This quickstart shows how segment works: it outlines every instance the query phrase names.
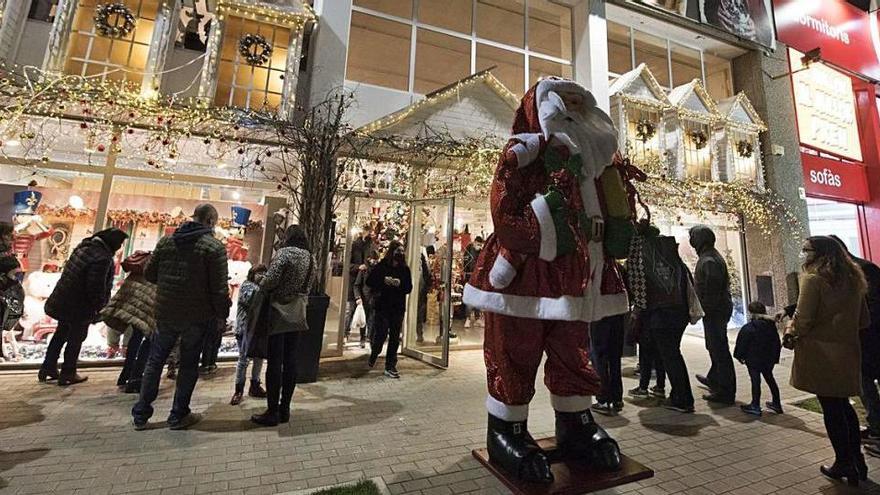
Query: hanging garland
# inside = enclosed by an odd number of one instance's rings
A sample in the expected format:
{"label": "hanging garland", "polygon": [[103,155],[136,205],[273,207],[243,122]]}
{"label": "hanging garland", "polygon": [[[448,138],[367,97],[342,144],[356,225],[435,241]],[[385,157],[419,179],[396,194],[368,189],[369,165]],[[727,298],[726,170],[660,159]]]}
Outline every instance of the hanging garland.
{"label": "hanging garland", "polygon": [[749,158],[753,155],[754,149],[753,144],[750,142],[745,140],[741,140],[736,143],[736,148],[739,155],[744,158]]}
{"label": "hanging garland", "polygon": [[261,35],[249,33],[242,36],[238,43],[238,49],[239,53],[245,60],[249,64],[255,66],[260,66],[268,62],[273,50],[266,38]]}
{"label": "hanging garland", "polygon": [[[177,226],[187,221],[189,217],[182,213],[177,216],[173,216],[169,213],[125,209],[121,210],[108,210],[107,217],[112,223],[136,223],[150,225],[156,225]],[[69,220],[76,220],[86,218],[94,218],[97,210],[90,208],[74,208],[69,206],[55,207],[41,204],[37,210],[37,214],[50,218]],[[229,228],[233,225],[232,218],[219,218],[218,225],[223,228]],[[263,224],[261,220],[251,220],[248,224],[248,229],[261,229]]]}
{"label": "hanging garland", "polygon": [[131,10],[125,5],[121,3],[111,3],[98,5],[93,19],[95,23],[96,31],[102,36],[112,38],[123,38],[129,35],[135,27],[136,19]]}
{"label": "hanging garland", "polygon": [[708,143],[708,137],[706,133],[701,129],[697,130],[690,131],[689,135],[691,139],[694,143],[696,149],[700,150],[706,147]]}
{"label": "hanging garland", "polygon": [[655,124],[651,122],[646,119],[642,119],[637,122],[636,127],[636,137],[644,143],[653,138],[656,134],[656,128]]}

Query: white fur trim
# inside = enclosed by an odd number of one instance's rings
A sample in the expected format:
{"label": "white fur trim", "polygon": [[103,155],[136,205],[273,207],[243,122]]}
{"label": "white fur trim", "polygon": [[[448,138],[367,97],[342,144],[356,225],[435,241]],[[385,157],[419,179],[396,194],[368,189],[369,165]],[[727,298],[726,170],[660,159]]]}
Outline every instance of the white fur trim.
{"label": "white fur trim", "polygon": [[551,140],[554,142],[558,142],[566,147],[569,151],[571,155],[575,155],[580,153],[580,149],[577,144],[574,143],[568,134],[559,132],[554,132]]}
{"label": "white fur trim", "polygon": [[501,289],[507,288],[517,275],[516,269],[505,257],[500,254],[498,254],[489,275],[490,283],[494,288]]}
{"label": "white fur trim", "polygon": [[517,164],[518,168],[523,168],[531,164],[538,156],[540,149],[540,134],[530,133],[516,134],[512,138],[521,141],[510,148],[517,158]]}
{"label": "white fur trim", "polygon": [[486,403],[487,411],[493,416],[508,422],[523,421],[527,421],[529,410],[529,405],[508,405],[501,402],[491,396],[487,396]]}
{"label": "white fur trim", "polygon": [[[535,95],[537,107],[540,111],[542,103],[550,99],[549,93],[562,90],[572,92],[578,92],[583,94],[587,99],[587,107],[591,107],[596,106],[596,98],[583,86],[574,81],[560,78],[547,78],[539,82],[537,86]],[[545,124],[547,117],[551,117],[551,115],[543,116],[539,110],[539,122],[542,132],[548,137],[548,133]]]}
{"label": "white fur trim", "polygon": [[592,404],[592,396],[560,396],[551,394],[551,404],[554,410],[558,412],[571,413],[581,412],[589,409]]}
{"label": "white fur trim", "polygon": [[464,303],[480,310],[513,317],[545,320],[568,321],[590,321],[584,317],[584,309],[587,305],[584,296],[563,296],[558,298],[523,296],[484,291],[469,284],[465,286],[463,298]]}
{"label": "white fur trim", "polygon": [[557,252],[557,241],[556,230],[549,206],[545,198],[541,195],[537,194],[530,204],[533,211],[537,218],[540,228],[541,246],[540,244],[539,258],[546,261],[552,261],[556,258]]}

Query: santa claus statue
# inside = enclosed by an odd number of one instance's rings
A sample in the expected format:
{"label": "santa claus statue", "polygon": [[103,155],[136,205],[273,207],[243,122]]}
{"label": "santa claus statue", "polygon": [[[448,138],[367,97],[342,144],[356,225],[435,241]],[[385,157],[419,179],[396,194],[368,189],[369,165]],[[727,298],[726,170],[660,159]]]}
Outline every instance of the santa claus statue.
{"label": "santa claus statue", "polygon": [[556,415],[556,440],[561,458],[583,460],[604,471],[620,468],[620,453],[617,443],[594,421],[590,411],[591,397],[600,390],[600,381],[589,360],[589,323],[628,311],[628,299],[615,257],[625,257],[632,231],[633,208],[622,178],[623,163],[616,158],[617,138],[611,119],[600,109],[591,93],[574,81],[552,78],[540,81],[525,94],[516,113],[512,137],[505,147],[493,180],[490,201],[495,233],[489,238],[464,293],[464,302],[485,312],[484,352],[488,385],[488,450],[491,461],[525,482],[553,482],[548,457],[527,431],[528,406],[535,392],[535,378],[543,356],[546,352],[545,380]]}

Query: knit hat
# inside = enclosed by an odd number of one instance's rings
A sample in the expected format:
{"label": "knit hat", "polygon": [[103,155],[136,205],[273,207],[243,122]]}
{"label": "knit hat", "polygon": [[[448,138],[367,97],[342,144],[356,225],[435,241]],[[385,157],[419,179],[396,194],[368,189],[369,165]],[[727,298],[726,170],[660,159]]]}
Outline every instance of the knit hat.
{"label": "knit hat", "polygon": [[17,258],[14,256],[9,255],[0,257],[0,275],[5,274],[12,270],[17,269],[21,266]]}
{"label": "knit hat", "polygon": [[96,233],[93,235],[105,243],[108,248],[114,253],[119,250],[124,242],[129,236],[124,232],[117,228],[113,227]]}

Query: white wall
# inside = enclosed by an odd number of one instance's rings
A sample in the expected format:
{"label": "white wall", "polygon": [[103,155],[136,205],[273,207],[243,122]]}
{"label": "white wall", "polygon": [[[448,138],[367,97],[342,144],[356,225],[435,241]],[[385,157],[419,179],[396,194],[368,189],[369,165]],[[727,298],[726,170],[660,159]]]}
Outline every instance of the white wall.
{"label": "white wall", "polygon": [[48,43],[49,35],[52,25],[46,22],[28,19],[25,24],[15,58],[15,63],[22,65],[30,65],[42,68],[42,66]]}
{"label": "white wall", "polygon": [[345,89],[355,92],[355,104],[350,113],[351,117],[351,122],[354,127],[359,127],[401,109],[420,98],[407,92],[367,85],[350,81],[345,81]]}
{"label": "white wall", "polygon": [[344,80],[351,13],[352,0],[316,0],[315,7],[318,18],[318,23],[314,30],[311,40],[308,72],[309,88],[309,103],[323,100],[324,95],[330,90],[343,86]]}

